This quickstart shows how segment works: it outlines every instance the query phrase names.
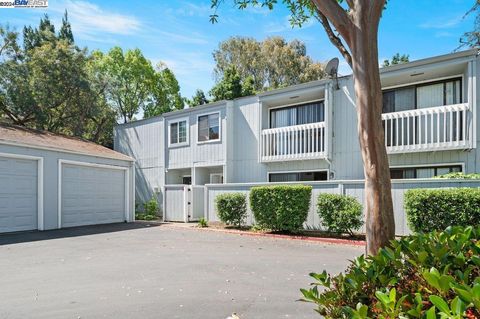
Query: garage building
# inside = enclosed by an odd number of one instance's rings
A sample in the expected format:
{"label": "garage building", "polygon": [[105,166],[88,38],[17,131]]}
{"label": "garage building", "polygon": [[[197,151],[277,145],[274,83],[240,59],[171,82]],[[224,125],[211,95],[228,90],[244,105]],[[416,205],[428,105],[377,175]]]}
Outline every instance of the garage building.
{"label": "garage building", "polygon": [[133,159],[125,155],[88,141],[56,134],[0,123],[0,233],[31,230],[44,230],[87,225],[123,222],[130,222],[134,220],[134,180]]}

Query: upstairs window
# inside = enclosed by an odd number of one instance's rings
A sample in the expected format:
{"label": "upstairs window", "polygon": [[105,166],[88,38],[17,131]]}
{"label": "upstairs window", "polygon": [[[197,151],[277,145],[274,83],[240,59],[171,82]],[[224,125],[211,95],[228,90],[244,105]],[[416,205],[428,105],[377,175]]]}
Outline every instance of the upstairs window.
{"label": "upstairs window", "polygon": [[182,120],[174,121],[169,122],[169,145],[172,146],[176,146],[187,145],[188,143],[188,121],[185,119]]}
{"label": "upstairs window", "polygon": [[304,124],[315,123],[324,121],[324,116],[325,110],[323,101],[318,101],[297,105],[291,106],[272,109],[270,111],[270,128],[275,128],[299,125]]}
{"label": "upstairs window", "polygon": [[213,114],[202,115],[198,117],[198,142],[202,142],[215,141],[220,140],[220,115],[217,111],[217,113],[211,113]]}
{"label": "upstairs window", "polygon": [[446,80],[401,87],[383,91],[383,113],[397,112],[401,111],[450,105],[462,103],[462,82],[460,78]]}

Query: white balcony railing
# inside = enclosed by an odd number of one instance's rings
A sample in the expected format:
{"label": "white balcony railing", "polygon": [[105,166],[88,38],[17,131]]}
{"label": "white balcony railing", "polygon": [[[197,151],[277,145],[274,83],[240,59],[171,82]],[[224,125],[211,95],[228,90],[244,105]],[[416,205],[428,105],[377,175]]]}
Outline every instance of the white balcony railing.
{"label": "white balcony railing", "polygon": [[295,160],[302,160],[307,159],[322,158],[326,157],[326,149],[325,144],[327,140],[326,135],[326,127],[325,122],[314,123],[277,128],[263,130],[261,136],[261,161],[266,162],[272,161]]}
{"label": "white balcony railing", "polygon": [[468,127],[470,112],[467,103],[420,109],[414,109],[405,111],[382,114],[382,118],[385,136],[385,141],[388,154],[401,153],[443,150],[462,149],[467,149],[471,147]]}

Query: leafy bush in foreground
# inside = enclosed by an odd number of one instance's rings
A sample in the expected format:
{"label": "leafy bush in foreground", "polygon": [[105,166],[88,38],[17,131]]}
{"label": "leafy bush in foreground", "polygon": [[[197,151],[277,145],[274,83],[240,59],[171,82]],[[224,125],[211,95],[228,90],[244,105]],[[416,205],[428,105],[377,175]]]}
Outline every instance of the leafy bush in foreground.
{"label": "leafy bush in foreground", "polygon": [[310,206],[312,187],[301,185],[277,185],[275,186],[269,186],[253,187],[250,192],[250,203],[256,222],[260,228],[269,229],[275,231],[283,231],[292,232],[297,231],[302,228],[307,218]]}
{"label": "leafy bush in foreground", "polygon": [[[435,232],[410,236],[391,242],[391,247],[382,249],[377,255],[369,257],[362,256],[355,259],[344,274],[331,276],[325,272],[311,275],[316,281],[311,289],[301,289],[305,301],[317,304],[316,311],[327,319],[350,318],[360,319],[375,318],[424,318],[429,319],[442,318],[480,318],[480,228],[449,227],[443,232]],[[325,287],[324,291],[320,292],[319,287]]]}
{"label": "leafy bush in foreground", "polygon": [[353,236],[353,232],[358,230],[363,225],[362,206],[357,199],[351,196],[336,194],[321,193],[317,199],[317,212],[321,220],[322,225],[327,228],[327,231],[339,233],[347,233]]}
{"label": "leafy bush in foreground", "polygon": [[480,226],[480,189],[476,188],[453,188],[449,189],[413,189],[409,190],[405,193],[404,204],[408,222],[411,229],[416,232],[426,232],[444,229],[449,226]]}

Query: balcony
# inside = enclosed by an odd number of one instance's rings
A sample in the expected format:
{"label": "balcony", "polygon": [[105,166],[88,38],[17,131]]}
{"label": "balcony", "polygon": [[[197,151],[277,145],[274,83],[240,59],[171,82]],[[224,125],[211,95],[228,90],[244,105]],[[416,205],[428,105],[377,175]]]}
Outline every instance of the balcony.
{"label": "balcony", "polygon": [[467,103],[459,104],[395,112],[382,114],[382,118],[385,136],[385,141],[388,154],[401,153],[449,150],[462,149],[468,149],[472,146],[469,125],[471,112]]}
{"label": "balcony", "polygon": [[325,122],[318,122],[316,123],[306,124],[268,129],[263,130],[261,136],[261,162],[270,162],[290,160],[300,160],[326,158],[326,127]]}

